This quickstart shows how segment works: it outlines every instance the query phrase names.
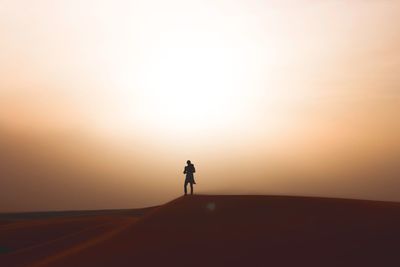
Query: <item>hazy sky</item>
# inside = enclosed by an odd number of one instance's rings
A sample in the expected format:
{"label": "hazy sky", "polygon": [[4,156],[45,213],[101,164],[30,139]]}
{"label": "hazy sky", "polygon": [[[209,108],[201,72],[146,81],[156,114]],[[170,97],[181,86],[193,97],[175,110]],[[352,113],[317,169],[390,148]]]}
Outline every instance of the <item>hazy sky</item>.
{"label": "hazy sky", "polygon": [[391,200],[400,200],[400,1],[381,0],[327,1],[229,0],[173,1],[153,0],[75,0],[0,0],[0,211],[115,208],[136,207],[159,204],[179,196],[183,188],[183,169],[186,159],[192,159],[198,171],[196,191],[203,193],[238,194],[292,194]]}

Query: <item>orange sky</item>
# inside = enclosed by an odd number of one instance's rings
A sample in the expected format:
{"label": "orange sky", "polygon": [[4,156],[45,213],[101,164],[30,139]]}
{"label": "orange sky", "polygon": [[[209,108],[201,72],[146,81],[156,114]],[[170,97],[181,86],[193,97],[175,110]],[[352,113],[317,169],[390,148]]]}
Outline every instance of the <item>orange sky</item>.
{"label": "orange sky", "polygon": [[400,175],[400,51],[399,1],[258,1],[254,0],[152,1],[111,0],[107,1],[54,1],[0,0],[0,170],[0,211],[68,209],[123,208],[160,204],[181,194],[183,178],[181,173],[186,160],[191,159],[198,168],[198,191],[202,193],[241,194],[285,194],[348,197],[399,201]]}

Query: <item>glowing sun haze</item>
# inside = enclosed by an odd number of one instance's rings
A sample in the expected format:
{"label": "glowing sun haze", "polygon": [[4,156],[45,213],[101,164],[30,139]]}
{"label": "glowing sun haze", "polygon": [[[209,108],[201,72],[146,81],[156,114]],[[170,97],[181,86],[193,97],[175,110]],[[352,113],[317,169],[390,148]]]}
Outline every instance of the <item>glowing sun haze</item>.
{"label": "glowing sun haze", "polygon": [[136,207],[157,204],[182,194],[182,172],[185,161],[190,158],[199,170],[197,190],[202,193],[237,194],[294,194],[393,200],[399,201],[400,175],[400,40],[400,1],[261,1],[255,0],[147,1],[110,0],[100,1],[0,0],[0,166],[0,211]]}

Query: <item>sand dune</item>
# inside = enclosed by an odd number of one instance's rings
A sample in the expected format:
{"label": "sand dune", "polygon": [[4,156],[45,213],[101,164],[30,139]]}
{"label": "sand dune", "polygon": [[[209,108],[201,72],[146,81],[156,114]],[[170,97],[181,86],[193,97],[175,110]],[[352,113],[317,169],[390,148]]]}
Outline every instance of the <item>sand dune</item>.
{"label": "sand dune", "polygon": [[20,213],[12,214],[4,214],[0,215],[0,253],[0,266],[39,266],[49,262],[53,262],[57,259],[71,255],[105,240],[134,223],[152,208],[148,209],[122,210],[86,211],[56,212]]}
{"label": "sand dune", "polygon": [[400,241],[400,203],[320,198],[273,196],[189,196],[180,198],[147,212],[142,216],[131,216],[119,214],[56,218],[26,222],[17,222],[0,225],[0,247],[12,247],[14,251],[0,254],[0,266],[188,266],[386,266],[400,266],[400,259],[397,252]]}

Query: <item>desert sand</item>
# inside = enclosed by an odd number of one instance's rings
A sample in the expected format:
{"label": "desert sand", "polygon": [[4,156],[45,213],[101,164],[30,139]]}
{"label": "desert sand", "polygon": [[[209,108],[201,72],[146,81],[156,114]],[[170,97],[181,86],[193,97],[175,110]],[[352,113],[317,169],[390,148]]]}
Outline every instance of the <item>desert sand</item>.
{"label": "desert sand", "polygon": [[14,215],[0,215],[0,266],[66,266],[70,267],[107,266],[380,266],[385,267],[400,266],[400,257],[398,251],[400,243],[400,203],[358,200],[306,197],[274,196],[222,196],[199,195],[182,197],[159,207],[139,210],[131,210],[58,213]]}

